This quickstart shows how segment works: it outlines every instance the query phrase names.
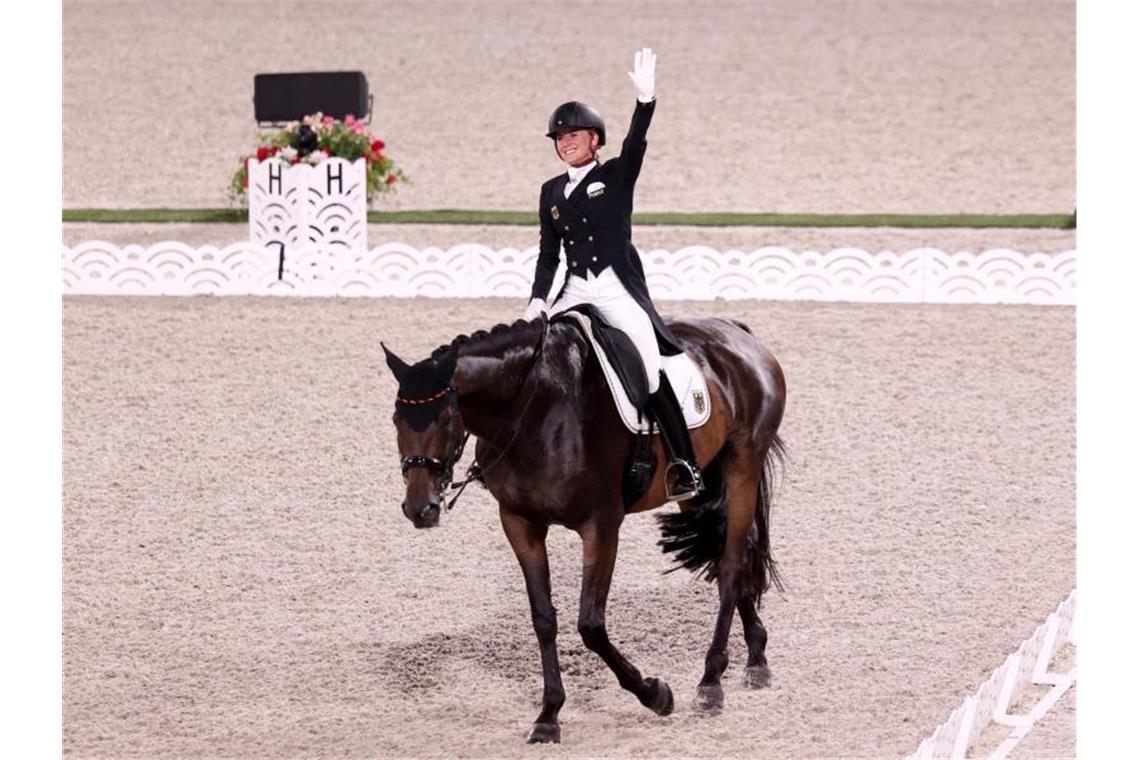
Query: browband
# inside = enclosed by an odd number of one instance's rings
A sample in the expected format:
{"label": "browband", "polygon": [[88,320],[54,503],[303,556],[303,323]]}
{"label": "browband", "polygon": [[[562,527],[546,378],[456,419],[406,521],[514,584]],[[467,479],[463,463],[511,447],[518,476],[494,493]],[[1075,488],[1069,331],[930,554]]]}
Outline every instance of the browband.
{"label": "browband", "polygon": [[450,386],[441,390],[429,397],[422,399],[408,399],[397,397],[397,402],[412,405],[418,405],[430,403],[439,400],[455,389]]}

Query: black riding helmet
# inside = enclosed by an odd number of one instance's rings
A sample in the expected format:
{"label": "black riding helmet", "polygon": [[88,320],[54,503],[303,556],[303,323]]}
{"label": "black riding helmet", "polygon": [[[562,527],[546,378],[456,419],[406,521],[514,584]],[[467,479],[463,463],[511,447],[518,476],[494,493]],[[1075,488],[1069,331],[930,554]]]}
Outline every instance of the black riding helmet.
{"label": "black riding helmet", "polygon": [[598,112],[587,104],[576,101],[569,101],[556,108],[549,120],[547,136],[554,139],[558,133],[576,129],[589,129],[596,130],[599,135],[599,147],[604,146],[606,141],[606,137],[604,121]]}

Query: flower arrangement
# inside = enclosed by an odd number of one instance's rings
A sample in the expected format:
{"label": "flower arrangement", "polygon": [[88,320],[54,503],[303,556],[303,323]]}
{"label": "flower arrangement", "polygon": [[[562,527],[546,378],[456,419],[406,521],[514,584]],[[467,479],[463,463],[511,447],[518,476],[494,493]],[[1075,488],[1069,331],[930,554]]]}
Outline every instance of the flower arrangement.
{"label": "flower arrangement", "polygon": [[369,130],[364,123],[349,113],[342,122],[319,112],[305,117],[299,122],[291,122],[278,132],[262,132],[259,137],[259,146],[254,154],[242,156],[239,168],[232,177],[230,184],[230,196],[236,201],[243,201],[247,195],[249,181],[247,160],[255,157],[260,161],[274,156],[292,165],[303,162],[314,165],[328,157],[338,157],[350,161],[364,157],[366,164],[366,196],[369,203],[380,194],[394,192],[397,182],[407,182],[408,178],[384,152],[385,142]]}

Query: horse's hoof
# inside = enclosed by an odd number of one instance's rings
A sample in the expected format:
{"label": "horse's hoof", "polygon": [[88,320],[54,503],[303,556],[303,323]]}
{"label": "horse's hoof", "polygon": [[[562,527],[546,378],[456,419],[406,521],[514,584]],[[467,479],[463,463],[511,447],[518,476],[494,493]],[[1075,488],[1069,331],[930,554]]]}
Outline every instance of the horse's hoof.
{"label": "horse's hoof", "polygon": [[698,687],[697,695],[694,699],[693,704],[695,710],[714,714],[718,713],[723,709],[724,703],[723,688],[719,685],[703,685]]}
{"label": "horse's hoof", "polygon": [[653,689],[653,694],[646,706],[660,716],[666,716],[672,713],[674,706],[674,700],[672,692],[666,682],[656,678],[648,678],[645,683]]}
{"label": "horse's hoof", "polygon": [[555,723],[540,723],[536,722],[532,727],[527,740],[528,743],[560,743],[560,726]]}
{"label": "horse's hoof", "polygon": [[755,689],[763,689],[771,686],[771,673],[768,665],[747,666],[744,671],[743,682],[745,687]]}

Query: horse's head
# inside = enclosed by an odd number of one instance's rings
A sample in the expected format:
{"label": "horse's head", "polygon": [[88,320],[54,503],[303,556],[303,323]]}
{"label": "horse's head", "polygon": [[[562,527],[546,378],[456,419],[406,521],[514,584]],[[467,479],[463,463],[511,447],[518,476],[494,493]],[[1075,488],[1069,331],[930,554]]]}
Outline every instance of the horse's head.
{"label": "horse's head", "polygon": [[406,489],[402,510],[418,529],[438,526],[443,493],[452,480],[452,469],[461,455],[466,436],[458,407],[458,394],[452,382],[458,356],[453,348],[438,354],[436,358],[409,365],[383,346],[388,365],[399,383],[393,419],[397,432],[397,442]]}

